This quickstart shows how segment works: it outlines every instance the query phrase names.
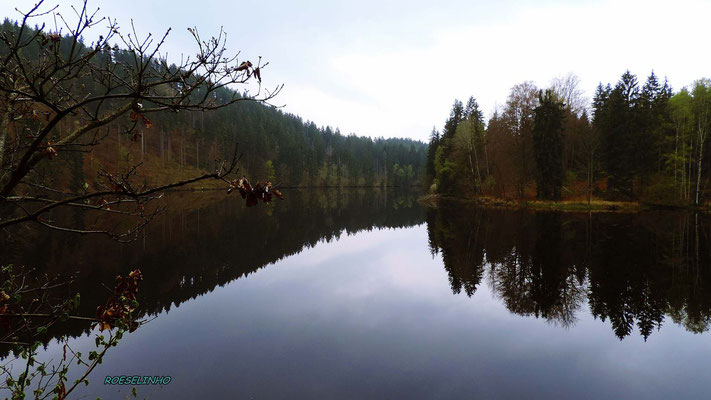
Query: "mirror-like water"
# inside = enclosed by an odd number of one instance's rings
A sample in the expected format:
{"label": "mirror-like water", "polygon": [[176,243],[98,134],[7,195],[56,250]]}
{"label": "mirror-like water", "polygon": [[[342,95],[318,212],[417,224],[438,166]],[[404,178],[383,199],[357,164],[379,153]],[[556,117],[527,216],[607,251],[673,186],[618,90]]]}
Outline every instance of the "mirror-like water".
{"label": "mirror-like water", "polygon": [[[444,207],[438,210],[424,210],[414,200],[417,194],[398,194],[373,191],[288,192],[288,201],[247,211],[232,199],[196,200],[195,195],[180,194],[182,206],[151,226],[145,239],[125,246],[95,238],[83,239],[39,232],[5,247],[3,256],[17,263],[40,266],[48,272],[81,270],[75,283],[82,294],[83,311],[90,313],[106,296],[96,287],[131,268],[140,267],[145,276],[139,299],[144,310],[157,318],[125,337],[91,376],[91,384],[81,393],[105,399],[126,398],[132,387],[103,385],[106,375],[171,375],[170,385],[138,387],[139,398],[388,398],[704,398],[711,378],[709,320],[711,313],[711,221],[698,215],[662,212],[634,214],[567,214]],[[76,350],[90,349],[94,333],[86,335],[84,326],[67,326]],[[62,349],[50,341],[44,358],[57,357]]]}

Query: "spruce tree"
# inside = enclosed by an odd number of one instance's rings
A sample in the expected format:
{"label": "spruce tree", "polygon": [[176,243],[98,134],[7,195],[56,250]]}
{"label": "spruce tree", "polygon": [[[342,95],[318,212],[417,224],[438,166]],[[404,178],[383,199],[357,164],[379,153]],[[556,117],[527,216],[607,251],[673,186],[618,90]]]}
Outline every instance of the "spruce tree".
{"label": "spruce tree", "polygon": [[432,182],[435,176],[435,155],[440,142],[440,135],[434,126],[430,134],[426,165],[427,182],[429,187]]}
{"label": "spruce tree", "polygon": [[539,104],[534,111],[534,121],[532,130],[534,157],[536,164],[537,180],[537,196],[539,199],[560,200],[561,190],[563,182],[563,139],[562,134],[565,111],[563,103],[558,101],[552,90],[548,89],[545,93],[539,92]]}
{"label": "spruce tree", "polygon": [[439,146],[441,149],[440,166],[435,165],[438,187],[438,192],[443,193],[451,193],[454,189],[456,179],[455,176],[455,168],[453,168],[452,152],[453,148],[453,140],[458,126],[464,119],[464,106],[460,100],[455,100],[449,117],[445,123]]}
{"label": "spruce tree", "polygon": [[627,70],[611,92],[607,89],[597,93],[594,103],[595,111],[595,118],[594,125],[600,135],[602,143],[602,158],[605,169],[608,174],[608,190],[613,194],[628,198],[632,197],[634,186],[634,178],[639,175],[638,161],[637,157],[639,132],[638,119],[635,112],[639,101],[639,89],[636,77]]}

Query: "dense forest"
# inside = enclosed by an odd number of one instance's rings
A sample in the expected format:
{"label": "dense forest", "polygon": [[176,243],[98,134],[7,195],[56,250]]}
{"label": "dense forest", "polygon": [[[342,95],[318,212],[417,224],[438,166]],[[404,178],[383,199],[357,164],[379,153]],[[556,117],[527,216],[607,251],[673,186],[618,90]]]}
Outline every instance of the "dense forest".
{"label": "dense forest", "polygon": [[443,195],[472,196],[484,195],[502,198],[560,200],[590,200],[594,197],[610,200],[634,200],[652,204],[679,206],[702,203],[708,186],[710,163],[706,140],[711,129],[711,80],[701,79],[675,93],[666,80],[662,82],[653,71],[642,85],[631,71],[626,71],[615,85],[599,83],[591,105],[583,97],[578,78],[572,74],[555,79],[549,89],[541,90],[528,80],[512,87],[503,109],[496,109],[487,124],[475,98],[471,97],[466,104],[456,100],[441,133],[433,128],[430,138],[427,165],[428,184],[430,192]]}
{"label": "dense forest", "polygon": [[[97,167],[115,171],[128,168],[140,162],[144,179],[151,184],[182,178],[214,168],[216,159],[228,159],[237,144],[241,153],[240,173],[255,179],[269,180],[284,186],[419,186],[423,184],[427,144],[409,139],[393,139],[361,137],[354,134],[343,135],[337,128],[319,126],[266,103],[251,101],[242,101],[210,112],[185,110],[152,114],[144,120],[121,118],[110,123],[94,136],[91,152],[62,152],[51,168],[38,173],[69,185],[80,186],[95,179]],[[102,64],[103,70],[120,74],[124,65],[132,65],[135,54],[115,46],[95,57],[94,63]],[[87,76],[72,84],[71,93],[78,98],[101,92],[101,77]],[[242,98],[250,97],[249,92],[237,93],[228,86],[215,91],[208,101],[212,106],[226,103],[235,95]],[[8,129],[14,136],[50,112],[36,108],[28,118],[11,123]],[[77,123],[71,119],[58,125],[53,136],[55,141]],[[19,29],[18,23],[5,19],[0,32],[12,31],[16,35]],[[37,59],[38,46],[24,48],[22,56],[29,60]],[[60,52],[69,52],[71,43],[68,37],[62,37],[59,44]],[[26,30],[22,36],[30,37],[37,31]],[[0,55],[7,53],[8,49],[0,46]],[[165,86],[162,90],[176,90]],[[199,89],[193,96],[201,96]]]}
{"label": "dense forest", "polygon": [[245,155],[242,159],[242,167],[248,176],[260,177],[288,186],[399,186],[420,185],[423,175],[427,144],[409,139],[374,139],[353,135],[342,135],[338,129],[319,127],[314,123],[272,107],[252,102],[243,102],[213,112],[185,113],[174,115],[158,115],[150,132],[145,133],[146,151],[158,155],[163,163],[176,162],[177,168],[191,164],[207,169],[215,158],[225,157],[237,143]]}

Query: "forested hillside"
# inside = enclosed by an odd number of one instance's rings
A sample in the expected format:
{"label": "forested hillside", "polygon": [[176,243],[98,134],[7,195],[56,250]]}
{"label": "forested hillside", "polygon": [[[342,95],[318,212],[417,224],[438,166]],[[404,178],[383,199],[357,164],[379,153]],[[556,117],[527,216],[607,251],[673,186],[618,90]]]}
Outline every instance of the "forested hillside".
{"label": "forested hillside", "polygon": [[711,129],[711,80],[701,79],[675,93],[666,80],[662,81],[652,72],[642,85],[631,71],[626,71],[615,85],[599,83],[591,104],[582,96],[578,78],[573,74],[554,80],[550,88],[542,90],[529,81],[512,86],[504,107],[496,110],[486,124],[475,97],[471,97],[465,105],[457,99],[441,133],[433,129],[430,140],[427,169],[431,193],[460,196],[489,196],[518,199],[571,200],[590,200],[594,197],[609,200],[634,200],[652,204],[680,206],[703,203],[708,184],[711,164],[706,140]]}
{"label": "forested hillside", "polygon": [[[268,180],[284,186],[396,186],[423,185],[427,144],[409,139],[392,139],[360,137],[353,134],[343,135],[337,128],[323,127],[265,103],[243,101],[210,112],[185,110],[144,115],[120,118],[103,127],[81,151],[60,151],[51,168],[45,167],[41,174],[75,187],[90,183],[95,179],[97,167],[115,173],[141,162],[140,173],[146,182],[152,184],[193,176],[200,171],[212,171],[217,159],[229,159],[235,146],[239,145],[241,173],[255,180]],[[134,54],[114,45],[95,58],[95,63],[105,63],[103,69],[121,72],[122,66],[133,63]],[[9,124],[10,137],[15,137],[35,121],[49,116],[52,112],[37,105],[22,119]],[[83,78],[68,89],[76,99],[102,92],[101,77]],[[228,87],[217,89],[209,101],[213,106],[225,103],[235,95],[245,97],[246,93],[238,94]],[[38,36],[38,46],[24,48],[22,56],[29,60],[37,58],[33,51],[40,51],[40,40],[53,40],[52,34]],[[77,122],[70,118],[58,125],[53,136],[55,142]],[[1,31],[19,31],[17,23],[5,19]],[[67,38],[58,38],[58,46],[62,52],[68,52],[71,43]],[[22,35],[30,39],[37,31],[26,30]],[[162,87],[172,95],[180,87]],[[139,104],[147,108],[151,104]]]}
{"label": "forested hillside", "polygon": [[[211,112],[183,112],[175,114],[161,114],[151,121],[151,129],[143,129],[142,136],[134,143],[128,138],[121,143],[120,158],[131,152],[137,157],[139,151],[157,158],[158,165],[171,165],[179,169],[193,167],[209,169],[216,158],[226,158],[237,143],[243,155],[240,165],[245,175],[259,179],[266,179],[288,186],[390,186],[421,185],[427,145],[410,139],[377,139],[341,134],[339,130],[328,127],[318,127],[315,122],[307,121],[274,107],[252,102],[242,102]],[[115,151],[120,144],[108,142],[103,148],[108,152]],[[232,96],[226,89],[225,97]]]}

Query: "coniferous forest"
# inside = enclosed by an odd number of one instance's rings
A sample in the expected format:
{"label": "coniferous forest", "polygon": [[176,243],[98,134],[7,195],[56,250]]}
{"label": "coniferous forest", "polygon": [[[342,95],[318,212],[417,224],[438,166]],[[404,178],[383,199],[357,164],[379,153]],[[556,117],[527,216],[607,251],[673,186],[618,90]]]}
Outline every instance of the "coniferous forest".
{"label": "coniferous forest", "polygon": [[[239,163],[240,173],[256,180],[267,180],[286,187],[303,186],[324,186],[333,187],[356,186],[423,186],[427,144],[411,139],[398,139],[372,138],[341,133],[338,128],[320,126],[266,103],[243,101],[209,112],[184,110],[172,113],[157,113],[133,130],[135,122],[128,118],[118,119],[103,128],[99,143],[94,146],[90,154],[65,153],[55,161],[70,164],[54,170],[71,171],[71,176],[53,176],[69,185],[80,186],[93,180],[97,165],[113,170],[120,170],[140,162],[147,183],[165,182],[214,168],[216,159],[227,159],[237,145],[242,156]],[[105,62],[115,66],[131,64],[133,54],[116,46],[108,52],[96,58],[96,63]],[[86,77],[73,85],[74,95],[80,98],[91,93],[101,92],[100,82]],[[213,106],[228,102],[233,96],[248,97],[250,93],[237,93],[228,86],[215,90],[209,101]],[[5,19],[2,25],[2,32],[19,32],[19,27],[16,22]],[[33,51],[39,51],[40,46],[23,48],[25,58],[33,60]],[[66,37],[61,39],[60,50],[69,53],[71,41]],[[74,123],[70,120],[65,126],[59,126],[57,138]],[[26,29],[22,36],[31,38],[36,31]],[[42,117],[42,112],[35,111],[35,118]],[[18,123],[14,129],[23,129]]]}
{"label": "coniferous forest", "polygon": [[540,89],[529,81],[513,86],[504,106],[496,110],[486,123],[475,97],[470,97],[466,104],[456,100],[441,133],[434,128],[430,136],[427,166],[429,192],[442,195],[466,197],[486,195],[498,198],[589,201],[593,199],[629,201],[639,201],[653,205],[674,206],[701,205],[707,196],[710,163],[706,140],[711,129],[711,80],[701,79],[677,91],[653,72],[643,81],[627,70],[616,83],[599,84],[590,105],[583,96],[578,77],[572,74],[555,79],[550,88]]}

